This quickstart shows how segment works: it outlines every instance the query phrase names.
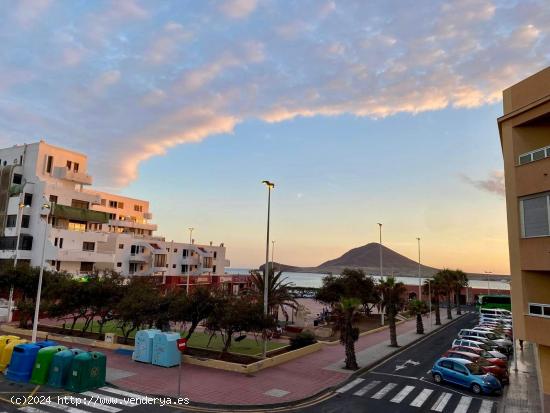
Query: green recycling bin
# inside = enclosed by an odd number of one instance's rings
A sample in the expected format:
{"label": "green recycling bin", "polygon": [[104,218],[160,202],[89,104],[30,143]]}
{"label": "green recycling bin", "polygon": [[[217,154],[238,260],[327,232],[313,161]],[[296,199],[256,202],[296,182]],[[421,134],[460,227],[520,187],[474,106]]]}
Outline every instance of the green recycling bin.
{"label": "green recycling bin", "polygon": [[66,390],[76,392],[78,393],[98,388],[105,385],[106,371],[106,358],[104,354],[99,352],[87,352],[75,356],[72,361],[71,367],[65,388]]}
{"label": "green recycling bin", "polygon": [[48,380],[47,384],[52,387],[60,388],[64,387],[67,381],[70,371],[73,358],[77,355],[85,352],[84,350],[73,348],[74,349],[65,350],[55,353],[51,362],[49,371]]}
{"label": "green recycling bin", "polygon": [[51,346],[49,347],[44,347],[38,351],[35,363],[32,372],[30,383],[40,385],[47,383],[51,363],[55,354],[62,351],[68,349],[63,346]]}

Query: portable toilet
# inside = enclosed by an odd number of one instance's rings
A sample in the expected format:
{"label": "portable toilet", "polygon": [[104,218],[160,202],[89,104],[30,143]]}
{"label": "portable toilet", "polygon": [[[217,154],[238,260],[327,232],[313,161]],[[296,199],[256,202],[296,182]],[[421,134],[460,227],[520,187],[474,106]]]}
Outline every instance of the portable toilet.
{"label": "portable toilet", "polygon": [[78,393],[104,386],[106,373],[106,358],[102,353],[96,352],[86,352],[74,356],[65,387],[66,390],[76,392]]}
{"label": "portable toilet", "polygon": [[153,346],[153,339],[155,335],[161,333],[161,331],[157,329],[147,329],[138,331],[135,336],[135,344],[134,351],[132,354],[132,359],[139,362],[150,363],[152,362]]}
{"label": "portable toilet", "polygon": [[41,348],[33,343],[27,343],[25,344],[19,344],[14,347],[12,356],[7,370],[6,377],[11,380],[18,382],[28,382],[31,376],[38,352]]}
{"label": "portable toilet", "polygon": [[171,367],[176,366],[180,363],[181,355],[177,347],[177,341],[180,337],[180,333],[173,333],[165,332],[156,334],[153,339],[153,347],[152,364],[165,367]]}
{"label": "portable toilet", "polygon": [[0,355],[0,371],[4,371],[10,363],[13,351],[16,346],[20,344],[28,343],[28,341],[24,339],[16,339],[8,342],[4,347]]}
{"label": "portable toilet", "polygon": [[62,346],[49,346],[47,347],[41,348],[38,352],[34,366],[32,372],[30,383],[42,385],[46,383],[48,379],[49,369],[54,356],[56,354],[67,349],[66,347]]}
{"label": "portable toilet", "polygon": [[76,349],[71,349],[67,350],[64,350],[54,354],[53,358],[49,367],[49,371],[47,384],[52,387],[60,388],[64,387],[67,382],[68,376],[70,371],[73,358],[77,355],[85,352],[84,350]]}

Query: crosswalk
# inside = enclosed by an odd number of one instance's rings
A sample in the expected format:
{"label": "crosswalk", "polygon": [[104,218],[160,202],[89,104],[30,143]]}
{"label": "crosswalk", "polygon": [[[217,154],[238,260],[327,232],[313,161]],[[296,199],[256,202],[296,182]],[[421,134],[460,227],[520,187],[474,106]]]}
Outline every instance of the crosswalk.
{"label": "crosswalk", "polygon": [[432,388],[408,384],[403,386],[393,382],[383,382],[376,380],[366,380],[361,378],[357,378],[336,390],[337,393],[344,394],[348,392],[354,396],[361,397],[366,397],[376,400],[387,401],[398,404],[403,403],[419,409],[419,411],[427,411],[443,413],[492,413],[495,409],[497,405],[493,401],[450,392],[435,390]]}
{"label": "crosswalk", "polygon": [[[88,391],[70,396],[61,395],[59,396],[52,396],[39,405],[28,405],[17,409],[24,413],[118,413],[129,408],[135,407],[141,404],[151,404],[151,401],[145,396],[111,387],[106,386],[92,391]],[[78,397],[78,401],[74,400]]]}

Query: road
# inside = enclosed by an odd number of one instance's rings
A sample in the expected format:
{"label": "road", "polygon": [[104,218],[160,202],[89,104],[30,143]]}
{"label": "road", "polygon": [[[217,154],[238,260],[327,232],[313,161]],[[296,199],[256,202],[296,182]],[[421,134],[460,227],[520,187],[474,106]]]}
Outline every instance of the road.
{"label": "road", "polygon": [[431,377],[430,370],[435,360],[450,347],[450,344],[460,329],[475,325],[476,319],[475,314],[469,314],[390,359],[352,381],[337,389],[335,396],[319,404],[303,409],[293,411],[302,413],[375,412],[401,413],[418,412],[466,413],[491,413],[496,411],[499,396],[476,396],[467,390],[457,386],[435,384]]}

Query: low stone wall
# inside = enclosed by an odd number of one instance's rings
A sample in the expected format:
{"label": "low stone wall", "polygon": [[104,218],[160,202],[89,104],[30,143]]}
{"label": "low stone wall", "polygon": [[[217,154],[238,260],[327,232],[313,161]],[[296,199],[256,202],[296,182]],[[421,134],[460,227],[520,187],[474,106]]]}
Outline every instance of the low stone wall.
{"label": "low stone wall", "polygon": [[[359,334],[359,337],[361,337],[376,333],[390,328],[389,327],[388,325],[384,325],[377,328],[366,331],[363,332]],[[336,340],[332,341],[320,341],[318,342],[324,345],[330,345],[328,346],[340,344],[340,340]],[[405,322],[406,321],[398,321],[397,320],[396,325],[397,326]]]}

